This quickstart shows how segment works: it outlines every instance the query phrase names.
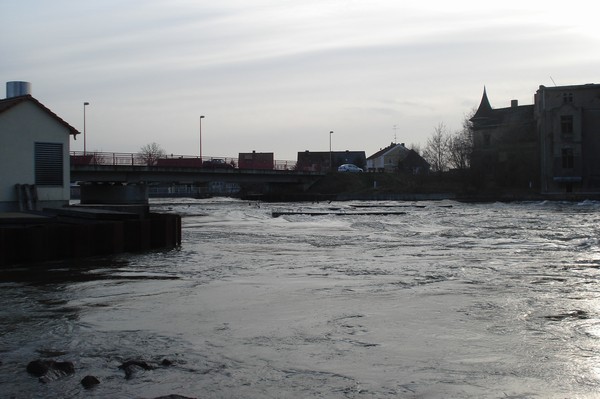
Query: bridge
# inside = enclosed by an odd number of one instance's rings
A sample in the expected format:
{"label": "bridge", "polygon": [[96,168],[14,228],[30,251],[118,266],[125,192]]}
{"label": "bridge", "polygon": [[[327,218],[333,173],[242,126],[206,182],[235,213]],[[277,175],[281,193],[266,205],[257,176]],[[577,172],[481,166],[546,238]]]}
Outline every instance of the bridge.
{"label": "bridge", "polygon": [[[174,155],[148,159],[132,153],[91,153],[71,152],[71,181],[83,183],[98,183],[131,185],[140,184],[175,187],[185,185],[205,188],[211,183],[217,182],[234,185],[240,190],[258,193],[289,191],[302,192],[325,174],[324,172],[297,170],[294,161],[274,161],[268,165],[257,165],[258,168],[239,167],[238,159],[232,158],[219,158],[222,162],[213,164],[196,157]],[[214,158],[203,158],[209,160]]]}

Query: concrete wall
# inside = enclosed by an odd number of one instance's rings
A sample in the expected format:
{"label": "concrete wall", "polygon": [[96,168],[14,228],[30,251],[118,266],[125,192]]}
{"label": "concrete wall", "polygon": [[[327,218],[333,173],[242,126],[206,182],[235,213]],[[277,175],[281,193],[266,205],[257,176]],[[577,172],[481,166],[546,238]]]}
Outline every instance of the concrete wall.
{"label": "concrete wall", "polygon": [[81,204],[148,204],[148,186],[144,184],[130,185],[92,184],[86,184],[81,186],[80,187],[80,200]]}
{"label": "concrete wall", "polygon": [[8,265],[44,262],[94,256],[102,256],[127,252],[138,252],[164,248],[171,248],[181,245],[181,216],[172,214],[151,214],[144,218],[135,217],[118,220],[97,220],[85,218],[67,217],[59,216],[55,219],[44,222],[37,220],[30,221],[24,220],[17,223],[0,224],[0,268]]}
{"label": "concrete wall", "polygon": [[63,186],[38,186],[38,208],[40,209],[50,203],[68,204],[70,193],[69,141],[70,137],[68,129],[49,114],[30,101],[24,101],[10,109],[0,113],[0,211],[18,210],[17,196],[15,184],[35,184],[34,142],[63,143],[63,163],[64,167]]}

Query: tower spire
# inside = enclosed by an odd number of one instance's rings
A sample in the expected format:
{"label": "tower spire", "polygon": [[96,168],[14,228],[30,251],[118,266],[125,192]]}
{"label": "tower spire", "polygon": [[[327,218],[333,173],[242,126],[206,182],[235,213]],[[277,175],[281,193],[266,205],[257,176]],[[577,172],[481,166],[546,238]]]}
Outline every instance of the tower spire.
{"label": "tower spire", "polygon": [[484,86],[483,94],[479,107],[476,112],[472,118],[473,119],[481,118],[483,117],[487,117],[492,110],[492,108],[489,101],[487,96],[486,87]]}

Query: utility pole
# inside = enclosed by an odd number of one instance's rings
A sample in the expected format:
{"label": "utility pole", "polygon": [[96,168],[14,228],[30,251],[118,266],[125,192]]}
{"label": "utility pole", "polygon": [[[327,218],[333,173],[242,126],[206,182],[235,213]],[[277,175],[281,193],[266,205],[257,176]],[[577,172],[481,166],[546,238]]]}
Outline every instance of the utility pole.
{"label": "utility pole", "polygon": [[87,106],[91,103],[87,102],[84,102],[83,104],[84,118],[84,144],[83,151],[84,157],[86,154],[86,106]]}
{"label": "utility pole", "polygon": [[329,134],[329,150],[330,154],[329,161],[329,166],[331,172],[333,170],[332,159],[332,150],[331,141],[331,137],[334,132],[332,131],[330,131]]}

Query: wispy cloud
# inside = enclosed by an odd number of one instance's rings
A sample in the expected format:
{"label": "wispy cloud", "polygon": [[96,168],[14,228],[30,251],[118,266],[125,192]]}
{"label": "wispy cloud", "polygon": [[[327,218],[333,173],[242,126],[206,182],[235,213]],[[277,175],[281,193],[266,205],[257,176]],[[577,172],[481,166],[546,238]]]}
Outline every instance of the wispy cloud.
{"label": "wispy cloud", "polygon": [[76,2],[69,0],[46,2],[24,0],[7,5],[1,34],[12,39],[0,42],[0,53],[10,55],[3,58],[0,74],[4,80],[32,80],[34,95],[74,125],[80,124],[82,100],[93,102],[88,109],[90,145],[106,150],[133,151],[150,141],[160,142],[169,152],[183,153],[196,146],[197,115],[206,114],[206,150],[217,155],[233,155],[251,148],[276,152],[276,157],[291,158],[298,151],[326,146],[322,133],[337,128],[336,142],[347,147],[375,151],[390,140],[392,126],[399,125],[398,140],[406,142],[424,142],[436,124],[443,120],[450,127],[459,127],[465,112],[478,104],[484,83],[488,86],[491,101],[503,106],[513,97],[528,103],[538,85],[548,83],[550,74],[563,83],[587,83],[596,79],[600,56],[595,51],[600,39],[592,13],[583,12],[581,7],[558,7],[558,2],[546,2],[544,8],[515,1],[482,4],[470,1],[425,1],[410,3],[387,0],[361,1],[338,0],[272,1],[223,0],[218,2],[198,1],[128,1]]}

